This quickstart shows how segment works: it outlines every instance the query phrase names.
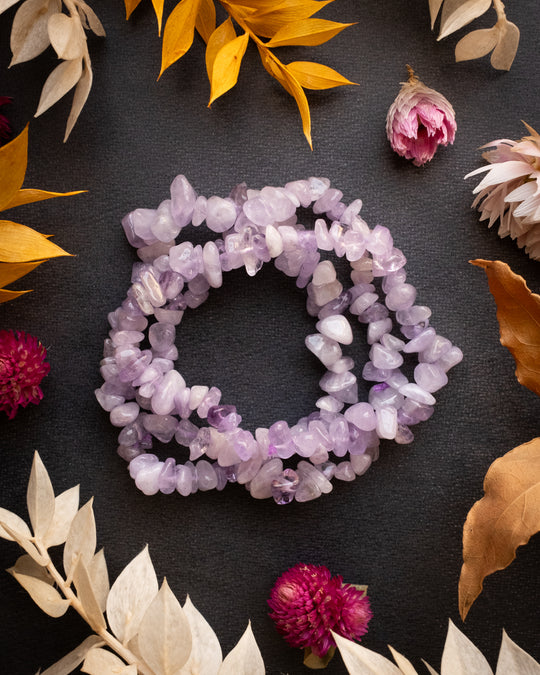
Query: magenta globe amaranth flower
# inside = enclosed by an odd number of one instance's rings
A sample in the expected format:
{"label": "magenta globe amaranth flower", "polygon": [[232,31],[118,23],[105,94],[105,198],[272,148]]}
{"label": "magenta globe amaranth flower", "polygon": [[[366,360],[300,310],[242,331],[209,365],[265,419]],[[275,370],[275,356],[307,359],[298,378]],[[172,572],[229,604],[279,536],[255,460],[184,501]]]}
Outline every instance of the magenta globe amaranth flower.
{"label": "magenta globe amaranth flower", "polygon": [[325,656],[331,647],[335,646],[331,631],[353,640],[358,640],[367,631],[367,627],[372,615],[368,599],[365,593],[348,584],[344,584],[341,576],[332,577],[330,572],[326,567],[300,563],[285,572],[276,582],[271,592],[268,603],[272,611],[270,615],[276,625],[278,631],[292,647],[310,648],[314,655],[321,657]]}
{"label": "magenta globe amaranth flower", "polygon": [[5,330],[0,330],[0,410],[5,412],[11,420],[15,415],[19,406],[25,407],[30,403],[38,404],[43,397],[43,393],[39,385],[43,378],[50,372],[50,364],[45,362],[46,350],[37,338],[24,333]]}
{"label": "magenta globe amaranth flower", "polygon": [[452,106],[444,96],[438,92],[425,86],[415,75],[411,67],[407,66],[409,77],[408,81],[404,83],[398,95],[388,111],[386,123],[386,133],[393,149],[399,155],[412,160],[416,166],[421,166],[432,159],[439,145],[445,146],[454,142],[456,128],[455,113]]}

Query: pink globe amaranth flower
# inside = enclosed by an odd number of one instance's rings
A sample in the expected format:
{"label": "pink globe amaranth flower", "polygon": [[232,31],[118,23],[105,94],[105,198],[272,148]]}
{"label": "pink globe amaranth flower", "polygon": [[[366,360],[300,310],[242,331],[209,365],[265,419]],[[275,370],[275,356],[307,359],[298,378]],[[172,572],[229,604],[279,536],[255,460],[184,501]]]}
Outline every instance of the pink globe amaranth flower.
{"label": "pink globe amaranth flower", "polygon": [[45,362],[46,354],[46,349],[35,337],[19,332],[0,330],[0,410],[4,411],[10,419],[14,418],[19,406],[25,407],[30,403],[38,404],[43,397],[43,393],[39,385],[43,378],[50,372],[50,364]]}
{"label": "pink globe amaranth flower", "polygon": [[[5,115],[0,114],[0,140],[5,140],[9,138],[11,134],[11,129],[9,121]],[[0,107],[1,107],[12,102],[12,97],[0,96]]]}
{"label": "pink globe amaranth flower", "polygon": [[268,603],[272,611],[270,615],[276,625],[278,631],[292,647],[309,648],[316,656],[323,657],[335,643],[331,634],[331,630],[350,639],[359,639],[367,630],[367,625],[371,617],[368,597],[350,585],[344,585],[341,576],[332,577],[330,572],[326,567],[300,563],[285,572],[276,582],[271,592]]}
{"label": "pink globe amaranth flower", "polygon": [[399,155],[412,160],[416,166],[421,166],[432,159],[439,145],[445,146],[453,143],[457,127],[454,109],[446,98],[438,92],[425,86],[414,74],[413,69],[407,66],[409,73],[409,80],[404,83],[398,95],[388,111],[386,123],[386,133],[393,149]]}

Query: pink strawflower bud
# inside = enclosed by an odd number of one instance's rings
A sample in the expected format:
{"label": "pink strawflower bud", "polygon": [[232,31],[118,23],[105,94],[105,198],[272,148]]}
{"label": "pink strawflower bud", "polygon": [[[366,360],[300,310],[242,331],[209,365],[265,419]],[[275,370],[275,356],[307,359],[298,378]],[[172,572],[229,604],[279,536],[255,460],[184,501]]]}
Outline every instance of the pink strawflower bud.
{"label": "pink strawflower bud", "polygon": [[386,123],[386,133],[393,149],[399,155],[412,160],[416,166],[421,166],[432,159],[439,145],[445,145],[452,144],[455,138],[456,126],[454,109],[446,98],[436,91],[425,86],[415,75],[411,67],[407,66],[409,77],[408,81],[404,83],[398,95],[388,111]]}
{"label": "pink strawflower bud", "polygon": [[50,364],[45,361],[47,349],[34,337],[21,332],[14,333],[7,330],[0,330],[0,410],[4,411],[10,419],[14,418],[19,406],[25,407],[30,403],[38,404],[43,397],[43,393],[39,385],[41,381],[50,371]]}
{"label": "pink strawflower bud", "polygon": [[[11,133],[11,129],[8,118],[4,115],[0,113],[0,140],[9,138]],[[12,102],[12,97],[0,96],[0,107],[1,107]]]}
{"label": "pink strawflower bud", "polygon": [[367,630],[367,626],[372,615],[368,598],[365,593],[350,585],[344,584],[341,576],[332,577],[330,572],[326,567],[299,563],[285,572],[276,582],[271,592],[268,603],[272,611],[269,616],[274,620],[278,631],[292,647],[309,648],[317,656],[322,657],[335,645],[330,630],[352,640],[358,640]]}

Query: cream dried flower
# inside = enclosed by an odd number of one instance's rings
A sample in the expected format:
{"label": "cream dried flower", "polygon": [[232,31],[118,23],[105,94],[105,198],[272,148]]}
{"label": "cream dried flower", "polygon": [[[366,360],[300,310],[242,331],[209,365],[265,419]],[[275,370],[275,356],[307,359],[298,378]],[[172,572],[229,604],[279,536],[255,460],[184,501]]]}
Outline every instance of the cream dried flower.
{"label": "cream dried flower", "polygon": [[491,227],[499,219],[498,233],[501,238],[509,236],[534,260],[540,260],[540,135],[534,129],[524,122],[531,135],[523,137],[520,141],[500,139],[487,144],[481,148],[494,148],[481,155],[491,164],[479,168],[467,174],[465,178],[488,172],[473,191],[476,196],[471,207],[477,207],[481,215],[480,220],[489,220],[487,227]]}

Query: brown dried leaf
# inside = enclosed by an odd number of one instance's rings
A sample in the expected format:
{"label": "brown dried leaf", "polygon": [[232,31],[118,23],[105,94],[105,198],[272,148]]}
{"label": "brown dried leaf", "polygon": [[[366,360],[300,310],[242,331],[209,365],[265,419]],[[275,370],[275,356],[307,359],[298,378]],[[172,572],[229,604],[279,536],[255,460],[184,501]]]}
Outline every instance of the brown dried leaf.
{"label": "brown dried leaf", "polygon": [[51,16],[48,21],[48,30],[50,42],[57,54],[58,58],[65,60],[72,60],[81,58],[84,53],[86,38],[79,18],[71,17],[62,13],[58,13]]}
{"label": "brown dried leaf", "polygon": [[104,612],[106,608],[106,602],[110,588],[109,583],[108,571],[103,549],[101,549],[93,557],[88,566],[88,572],[90,576],[93,590],[99,605],[100,609]]}
{"label": "brown dried leaf", "polygon": [[28,124],[19,135],[10,142],[0,148],[0,211],[6,209],[19,191],[23,183],[27,166],[28,138]]}
{"label": "brown dried leaf", "polygon": [[444,0],[429,0],[429,6],[431,22],[431,29],[433,30],[435,22],[440,10],[442,4]]}
{"label": "brown dried leaf", "polygon": [[25,0],[16,12],[13,22],[10,43],[13,56],[11,61],[10,66],[30,60],[42,53],[50,44],[47,28],[48,18],[61,10],[61,0]]}
{"label": "brown dried leaf", "polygon": [[196,17],[199,9],[200,0],[181,0],[172,11],[168,18],[164,29],[162,51],[162,62],[161,69],[159,78],[167,68],[183,56],[189,49],[193,42]]}
{"label": "brown dried leaf", "polygon": [[3,508],[0,508],[0,536],[6,540],[17,541],[2,527],[1,523],[5,523],[9,526],[10,530],[16,532],[19,538],[31,539],[32,534],[26,522],[16,514]]}
{"label": "brown dried leaf", "polygon": [[287,64],[287,69],[302,87],[309,89],[320,90],[346,85],[355,85],[356,83],[350,81],[331,68],[322,64],[308,61],[298,61]]}
{"label": "brown dried leaf", "polygon": [[461,39],[457,44],[455,50],[455,58],[456,62],[464,61],[483,57],[494,49],[497,44],[499,36],[499,31],[497,26],[487,29],[482,29],[473,31]]}
{"label": "brown dried leaf", "polygon": [[87,638],[75,649],[62,658],[61,660],[40,674],[42,675],[68,675],[83,662],[89,650],[105,643],[96,635],[92,635]]}
{"label": "brown dried leaf", "polygon": [[531,536],[540,530],[540,437],[512,450],[491,464],[484,481],[484,497],[475,503],[467,516],[463,533],[463,563],[459,584],[459,602],[460,614],[464,620],[473,603],[480,593],[486,576],[509,565],[515,557],[517,547],[526,544]]}
{"label": "brown dried leaf", "polygon": [[38,578],[19,573],[14,568],[10,568],[8,571],[20,584],[29,594],[40,609],[53,618],[57,618],[64,615],[70,605],[70,601],[63,598],[58,591],[54,587]]}
{"label": "brown dried leaf", "polygon": [[70,578],[75,570],[74,566],[80,558],[88,566],[95,553],[96,541],[96,531],[95,520],[93,510],[93,497],[82,507],[79,510],[72,521],[64,548],[63,557],[63,563],[66,576]]}
{"label": "brown dried leaf", "polygon": [[500,327],[500,342],[509,349],[516,362],[516,377],[521,384],[540,396],[540,296],[531,292],[522,277],[513,273],[508,265],[500,261],[490,261],[478,259],[469,262],[484,269],[488,278],[489,287],[497,305],[497,316]]}
{"label": "brown dried leaf", "polygon": [[473,673],[476,675],[494,675],[487,661],[478,648],[454,625],[452,621],[449,621],[449,626],[442,657],[441,664],[441,673],[452,673],[452,675],[469,675]]}
{"label": "brown dried leaf", "polygon": [[210,37],[216,28],[216,9],[213,0],[201,0],[199,11],[197,15],[195,26],[196,29],[206,43],[208,43]]}
{"label": "brown dried leaf", "polygon": [[347,27],[354,25],[353,23],[343,23],[320,19],[305,19],[284,26],[278,30],[272,38],[265,44],[269,48],[273,48],[283,46],[314,46],[319,45],[331,39]]}
{"label": "brown dried leaf", "polygon": [[100,606],[93,588],[92,580],[90,576],[84,560],[80,557],[73,573],[73,579],[77,592],[78,597],[82,604],[86,615],[86,619],[88,623],[95,632],[99,633],[100,630],[106,630],[107,626]]}
{"label": "brown dried leaf", "polygon": [[493,0],[445,0],[442,10],[441,19],[441,26],[438,40],[440,40],[461,28],[486,12],[491,6]]}
{"label": "brown dried leaf", "polygon": [[509,70],[514,60],[518,48],[520,36],[520,32],[517,26],[505,19],[499,22],[500,30],[500,35],[498,43],[491,56],[491,64],[495,69],[504,70]]}
{"label": "brown dried leaf", "polygon": [[188,620],[192,639],[192,648],[189,659],[178,675],[195,675],[202,672],[206,675],[217,675],[222,662],[222,651],[218,638],[211,627],[201,614],[195,607],[188,596],[183,608],[184,614]]}
{"label": "brown dried leaf", "polygon": [[142,552],[133,559],[120,574],[112,586],[107,599],[106,611],[109,624],[114,634],[121,642],[126,643],[137,633],[141,621],[148,607],[158,592],[158,584],[154,568],[148,553],[148,547],[145,547]]}
{"label": "brown dried leaf", "polygon": [[24,276],[40,265],[43,261],[38,262],[26,263],[0,263],[0,288],[1,288]]}
{"label": "brown dried leaf", "polygon": [[265,669],[262,657],[251,628],[251,623],[249,622],[246,630],[235,647],[231,651],[224,660],[220,669],[217,675],[265,675]]}
{"label": "brown dried leaf", "polygon": [[105,649],[99,648],[94,648],[87,652],[81,671],[90,675],[117,675],[123,671],[126,666],[125,662],[120,659],[117,655]]}
{"label": "brown dried leaf", "polygon": [[213,31],[208,41],[205,55],[205,59],[208,78],[212,85],[212,79],[213,67],[217,54],[222,47],[237,37],[233,24],[232,19],[229,17]]}
{"label": "brown dried leaf", "polygon": [[29,189],[20,189],[11,200],[11,201],[2,208],[3,211],[17,206],[36,202],[58,197],[72,196],[86,192],[86,190],[61,193],[48,191],[37,189],[27,188]]}
{"label": "brown dried leaf", "polygon": [[306,667],[314,670],[317,669],[325,669],[333,658],[335,654],[336,648],[332,646],[323,657],[319,656],[313,653],[311,647],[306,647],[304,650],[304,654],[303,663]]}
{"label": "brown dried leaf", "polygon": [[9,571],[14,571],[22,575],[34,577],[50,585],[54,585],[54,581],[46,567],[40,565],[27,554],[24,554],[18,558],[15,564]]}
{"label": "brown dried leaf", "polygon": [[192,641],[189,623],[177,599],[170,589],[165,578],[161,588],[148,607],[141,621],[138,633],[138,645],[143,659],[157,675],[175,675],[180,668],[186,663],[190,655],[192,645]]}
{"label": "brown dried leaf", "polygon": [[62,544],[66,541],[71,524],[78,510],[79,502],[79,487],[78,485],[63,492],[55,498],[55,502],[54,515],[50,527],[43,538],[43,542],[47,548],[53,546]]}
{"label": "brown dried leaf", "polygon": [[5,262],[28,262],[62,256],[69,256],[70,254],[65,251],[51,241],[45,236],[26,226],[10,221],[0,220],[0,261]]}
{"label": "brown dried leaf", "polygon": [[53,105],[75,86],[80,79],[82,74],[82,58],[80,57],[72,60],[64,61],[60,64],[52,71],[44,84],[37,110],[34,117],[37,117],[47,110]]}
{"label": "brown dried leaf", "polygon": [[232,40],[223,46],[216,55],[213,65],[211,81],[211,90],[209,106],[218,98],[235,86],[237,81],[242,59],[245,53],[249,39],[248,32]]}
{"label": "brown dried leaf", "polygon": [[331,633],[335,641],[345,665],[350,673],[356,673],[364,675],[402,675],[401,670],[389,660],[379,654],[370,650],[355,642],[349,640],[333,632]]}
{"label": "brown dried leaf", "polygon": [[55,503],[54,491],[47,471],[38,453],[35,451],[27,492],[27,506],[31,524],[36,538],[42,538],[48,530],[51,524],[54,515]]}

